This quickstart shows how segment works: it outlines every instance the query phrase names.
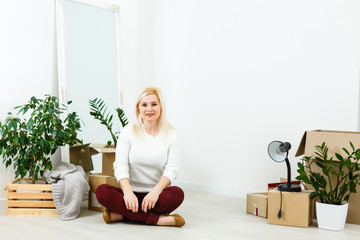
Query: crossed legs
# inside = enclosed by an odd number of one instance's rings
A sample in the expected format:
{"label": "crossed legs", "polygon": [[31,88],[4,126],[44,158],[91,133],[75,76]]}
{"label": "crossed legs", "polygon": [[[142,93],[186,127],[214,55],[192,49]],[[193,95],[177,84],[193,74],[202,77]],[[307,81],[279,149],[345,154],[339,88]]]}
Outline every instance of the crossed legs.
{"label": "crossed legs", "polygon": [[[96,191],[96,196],[98,201],[105,207],[111,211],[109,212],[119,214],[115,217],[121,220],[120,214],[124,219],[128,219],[132,221],[145,223],[151,225],[163,225],[162,222],[166,225],[170,225],[172,219],[163,215],[170,213],[180,206],[184,198],[184,194],[181,188],[174,186],[167,187],[160,195],[155,207],[146,213],[140,210],[138,213],[134,213],[126,208],[125,203],[123,197],[124,197],[123,193],[121,189],[107,184],[103,184],[98,187]],[[147,193],[141,193],[133,192],[138,197],[140,207],[144,197],[145,197]],[[161,219],[159,221],[160,215]]]}

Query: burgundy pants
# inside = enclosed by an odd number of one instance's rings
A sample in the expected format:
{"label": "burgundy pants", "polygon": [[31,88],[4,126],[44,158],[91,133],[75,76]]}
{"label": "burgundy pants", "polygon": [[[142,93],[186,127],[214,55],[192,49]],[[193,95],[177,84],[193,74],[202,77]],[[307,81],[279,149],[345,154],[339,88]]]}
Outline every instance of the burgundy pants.
{"label": "burgundy pants", "polygon": [[102,184],[97,188],[96,193],[96,197],[99,202],[100,203],[111,211],[122,215],[126,219],[128,219],[132,221],[145,223],[151,225],[156,225],[158,221],[160,215],[170,213],[180,206],[184,198],[184,194],[181,188],[175,186],[171,186],[164,189],[160,195],[158,200],[153,209],[147,211],[147,214],[141,210],[141,206],[143,199],[148,193],[142,193],[134,192],[138,199],[139,203],[139,209],[137,213],[133,213],[132,211],[127,209],[124,201],[124,197],[123,193],[121,189],[107,184]]}

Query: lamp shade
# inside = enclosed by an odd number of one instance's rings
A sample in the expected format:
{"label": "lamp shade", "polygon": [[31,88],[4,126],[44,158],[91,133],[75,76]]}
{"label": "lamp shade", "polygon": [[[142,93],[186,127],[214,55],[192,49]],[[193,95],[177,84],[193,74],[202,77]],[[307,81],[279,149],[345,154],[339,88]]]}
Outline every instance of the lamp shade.
{"label": "lamp shade", "polygon": [[268,153],[271,158],[275,161],[277,162],[281,162],[285,160],[287,158],[288,154],[288,152],[291,147],[290,143],[286,142],[276,141],[274,141],[270,143],[268,147]]}
{"label": "lamp shade", "polygon": [[[301,187],[297,185],[293,184],[291,184],[291,172],[290,163],[288,159],[288,155],[290,148],[291,150],[291,144],[288,142],[274,141],[269,144],[268,149],[268,153],[271,158],[275,161],[277,162],[281,162],[285,161],[287,166],[287,183],[285,184],[279,184],[278,189],[281,193],[281,191],[296,192],[301,192]],[[281,216],[281,209],[279,213],[279,219]]]}

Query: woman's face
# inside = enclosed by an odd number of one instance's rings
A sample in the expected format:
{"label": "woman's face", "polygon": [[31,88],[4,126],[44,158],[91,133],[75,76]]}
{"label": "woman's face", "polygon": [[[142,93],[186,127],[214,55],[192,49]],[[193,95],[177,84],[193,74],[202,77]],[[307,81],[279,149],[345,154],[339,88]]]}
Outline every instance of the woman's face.
{"label": "woman's face", "polygon": [[158,121],[159,118],[161,113],[161,106],[159,101],[156,95],[154,94],[150,94],[145,96],[140,100],[139,109],[139,111],[143,120],[143,121],[150,122]]}

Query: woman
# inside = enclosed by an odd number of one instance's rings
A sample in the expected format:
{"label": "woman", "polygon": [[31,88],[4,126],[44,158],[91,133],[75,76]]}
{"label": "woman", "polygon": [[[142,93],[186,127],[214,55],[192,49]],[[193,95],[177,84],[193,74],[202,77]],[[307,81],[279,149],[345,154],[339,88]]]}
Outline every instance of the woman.
{"label": "woman", "polygon": [[186,223],[180,215],[168,215],[173,211],[180,206],[184,198],[184,192],[178,187],[169,185],[176,178],[180,160],[180,138],[178,132],[167,122],[165,114],[165,108],[161,93],[158,88],[150,87],[144,89],[138,98],[136,106],[136,115],[137,123],[127,125],[123,130],[119,137],[116,152],[116,158],[114,164],[114,175],[120,184],[120,188],[105,184],[99,186],[96,192],[96,196],[99,202],[105,207],[104,216],[104,221],[107,223],[127,219],[133,221],[154,225],[176,226],[181,227]]}

